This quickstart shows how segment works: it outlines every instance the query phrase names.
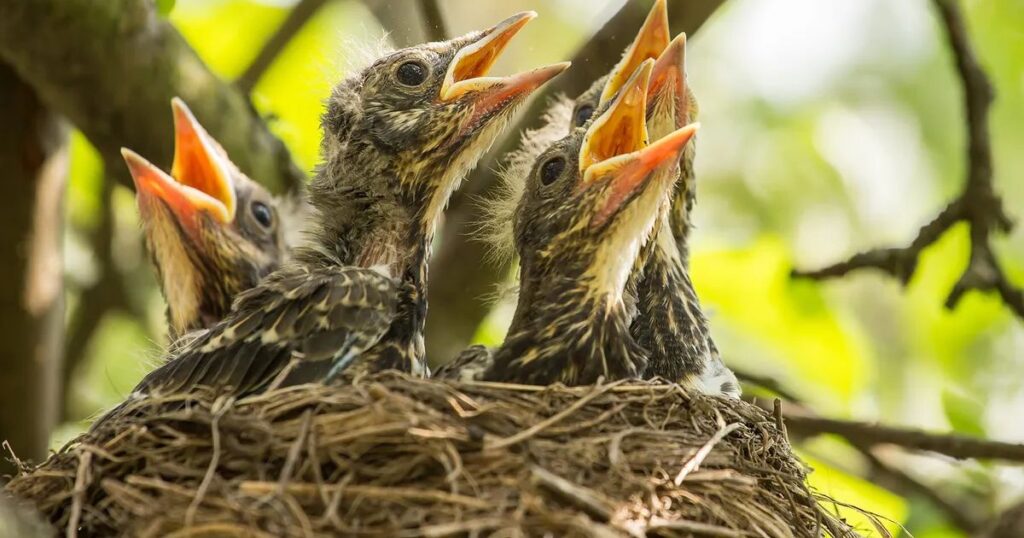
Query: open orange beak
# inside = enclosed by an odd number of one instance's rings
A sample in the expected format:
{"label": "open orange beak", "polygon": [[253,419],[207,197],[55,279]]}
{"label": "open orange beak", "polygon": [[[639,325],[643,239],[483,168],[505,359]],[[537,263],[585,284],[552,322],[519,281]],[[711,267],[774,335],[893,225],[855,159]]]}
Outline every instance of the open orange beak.
{"label": "open orange beak", "polygon": [[642,62],[649,59],[657,59],[669,44],[670,34],[666,0],[656,0],[646,19],[634,40],[618,63],[612,70],[603,90],[598,103],[602,104],[613,98]]}
{"label": "open orange beak", "polygon": [[602,175],[604,163],[616,156],[638,151],[646,146],[648,138],[646,123],[646,99],[654,61],[649,59],[641,63],[616,96],[614,100],[602,114],[593,121],[584,136],[579,157],[579,168],[585,185],[592,182],[594,177]]}
{"label": "open orange beak", "polygon": [[676,37],[662,53],[658,58],[654,66],[651,77],[648,96],[648,107],[653,106],[654,97],[667,92],[662,98],[670,98],[675,100],[674,106],[676,117],[675,127],[680,127],[689,123],[690,118],[689,103],[687,95],[685,68],[686,35],[683,33]]}
{"label": "open orange beak", "polygon": [[[629,154],[618,156],[598,165],[603,167],[606,174],[612,174],[609,194],[591,220],[591,227],[600,227],[613,215],[617,213],[634,195],[648,184],[652,178],[659,176],[660,170],[669,167],[676,167],[685,146],[696,133],[700,126],[697,122],[681,128],[669,134],[643,149]],[[675,181],[666,183],[670,187]]]}
{"label": "open orange beak", "polygon": [[623,208],[634,195],[646,186],[651,178],[672,175],[659,173],[664,167],[676,167],[682,150],[699,128],[696,123],[672,132],[652,144],[648,144],[646,124],[647,97],[649,93],[649,84],[655,61],[648,59],[641,63],[639,68],[626,82],[605,111],[595,119],[584,136],[580,154],[581,188],[588,188],[603,180],[608,182],[608,194],[602,198],[591,219],[591,227],[600,227]]}
{"label": "open orange beak", "polygon": [[176,96],[172,101],[175,130],[175,150],[171,173],[171,177],[183,186],[189,200],[196,201],[201,200],[200,205],[223,223],[230,223],[234,218],[236,207],[236,197],[230,168],[223,154],[212,138],[198,122],[184,102]]}
{"label": "open orange beak", "polygon": [[528,11],[512,16],[482,33],[476,41],[465,46],[456,53],[446,73],[440,92],[440,100],[446,102],[455,100],[471,92],[475,94],[474,103],[475,111],[474,116],[479,117],[496,108],[536,89],[566,69],[570,63],[564,62],[505,77],[487,77],[488,72],[514,35],[531,20],[537,16],[536,12]]}
{"label": "open orange beak", "polygon": [[173,212],[181,227],[193,235],[196,231],[198,212],[204,211],[221,221],[225,218],[224,205],[219,201],[199,190],[180,183],[151,163],[130,149],[122,148],[121,152],[135,183],[140,210],[144,216],[149,215],[148,201],[153,200],[160,200]]}

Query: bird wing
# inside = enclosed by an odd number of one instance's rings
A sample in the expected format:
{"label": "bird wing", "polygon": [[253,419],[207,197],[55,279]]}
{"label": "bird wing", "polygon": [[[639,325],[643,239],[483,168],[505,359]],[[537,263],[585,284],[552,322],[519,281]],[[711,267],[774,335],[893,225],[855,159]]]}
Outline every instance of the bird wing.
{"label": "bird wing", "polygon": [[167,393],[187,391],[198,385],[213,387],[219,392],[241,395],[264,390],[292,362],[329,362],[333,368],[342,367],[381,338],[396,315],[400,284],[389,277],[371,269],[337,266],[321,268],[295,267],[283,269],[269,276],[262,284],[239,295],[229,315],[222,321],[178,350],[165,365],[147,375],[136,388],[136,392],[150,393],[156,390]]}
{"label": "bird wing", "polygon": [[453,360],[441,366],[434,374],[434,378],[468,381],[481,380],[485,371],[493,364],[493,351],[488,347],[481,345],[472,345],[463,351]]}

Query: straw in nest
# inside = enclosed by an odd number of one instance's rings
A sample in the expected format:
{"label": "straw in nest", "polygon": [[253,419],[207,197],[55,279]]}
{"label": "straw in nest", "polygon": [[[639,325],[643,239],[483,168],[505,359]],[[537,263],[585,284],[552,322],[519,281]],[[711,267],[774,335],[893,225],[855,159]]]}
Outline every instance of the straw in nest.
{"label": "straw in nest", "polygon": [[313,385],[287,388],[235,401],[210,399],[199,394],[144,399],[131,403],[130,413],[78,438],[39,466],[24,471],[7,486],[8,491],[33,502],[52,523],[83,536],[429,536],[472,535],[521,536],[750,536],[789,537],[854,535],[850,529],[825,511],[805,485],[805,472],[775,420],[759,408],[740,402],[687,393],[675,385],[617,383],[577,388],[446,382],[384,372],[338,388]]}

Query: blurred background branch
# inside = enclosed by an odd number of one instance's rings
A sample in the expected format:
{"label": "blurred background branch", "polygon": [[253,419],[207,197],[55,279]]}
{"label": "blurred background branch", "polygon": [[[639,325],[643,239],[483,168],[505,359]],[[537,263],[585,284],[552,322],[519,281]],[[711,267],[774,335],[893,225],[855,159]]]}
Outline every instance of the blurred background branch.
{"label": "blurred background branch", "polygon": [[278,28],[264,44],[255,58],[241,75],[235,80],[235,84],[242,93],[247,95],[252,92],[257,83],[292,39],[329,0],[299,0]]}
{"label": "blurred background branch", "polygon": [[804,437],[825,434],[835,434],[847,439],[856,446],[872,446],[889,444],[916,451],[931,452],[957,459],[989,459],[1024,462],[1024,444],[1003,442],[976,438],[955,434],[941,434],[928,432],[914,428],[904,428],[875,423],[822,417],[816,414],[797,407],[783,405],[783,414],[787,426],[791,433]]}
{"label": "blurred background branch", "polygon": [[[39,97],[9,66],[0,63],[0,113],[4,126],[0,131],[0,170],[4,171],[0,185],[0,199],[5,201],[4,224],[0,228],[0,250],[3,259],[0,292],[0,380],[0,434],[16,452],[17,457],[38,460],[46,455],[52,431],[59,419],[57,406],[60,399],[60,368],[63,337],[64,293],[62,267],[63,198],[68,169],[67,129],[60,118],[43,105]],[[4,449],[0,463],[0,475],[9,474],[14,470]]]}
{"label": "blurred background branch", "polygon": [[875,269],[895,277],[905,286],[913,276],[923,250],[930,246],[958,222],[965,222],[970,228],[971,249],[967,266],[945,301],[946,308],[955,308],[966,291],[976,290],[986,292],[995,291],[1015,314],[1024,321],[1024,291],[1010,283],[992,250],[991,235],[997,232],[1006,233],[1012,231],[1013,223],[1005,210],[1003,200],[994,190],[992,154],[989,136],[988,112],[994,99],[994,90],[973,51],[962,15],[955,0],[932,0],[941,17],[962,85],[967,131],[967,172],[962,192],[929,223],[923,227],[909,246],[898,248],[878,248],[859,253],[844,261],[816,270],[794,270],[792,274],[797,277],[816,279],[837,278],[861,269]]}
{"label": "blurred background branch", "polygon": [[447,39],[448,33],[447,28],[438,0],[419,0],[419,6],[427,35],[431,41],[441,41]]}

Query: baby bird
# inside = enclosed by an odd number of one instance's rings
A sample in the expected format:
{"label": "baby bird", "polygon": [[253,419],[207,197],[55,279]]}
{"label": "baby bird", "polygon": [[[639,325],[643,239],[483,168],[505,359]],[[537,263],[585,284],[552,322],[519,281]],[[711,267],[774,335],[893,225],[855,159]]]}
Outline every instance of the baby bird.
{"label": "baby bird", "polygon": [[568,64],[558,64],[506,77],[487,77],[488,70],[511,39],[536,14],[529,12],[516,15],[489,29],[446,41],[417,45],[385,55],[335,87],[323,118],[322,162],[308,191],[312,214],[309,243],[296,249],[293,260],[238,297],[224,320],[178,345],[166,364],[148,375],[136,388],[135,394],[188,391],[199,385],[211,387],[219,394],[237,396],[258,392],[286,381],[292,367],[322,371],[322,379],[392,368],[424,375],[422,332],[427,306],[425,292],[430,245],[442,210],[460,181],[507,125],[516,108],[533,91],[564,70]]}
{"label": "baby bird", "polygon": [[161,290],[166,301],[169,332],[172,339],[193,330],[209,327],[224,317],[237,294],[252,287],[281,264],[286,257],[285,236],[287,226],[277,208],[279,204],[266,189],[246,176],[231,162],[223,149],[202,127],[182,100],[175,98],[172,102],[175,131],[175,147],[173,165],[169,175],[129,149],[121,150],[135,184],[136,196],[150,257],[156,269]]}
{"label": "baby bird", "polygon": [[[680,179],[670,197],[666,198],[654,230],[655,239],[644,246],[627,282],[624,299],[631,321],[631,334],[650,355],[650,364],[643,374],[645,378],[659,377],[693,387],[709,394],[739,396],[739,386],[732,372],[725,366],[711,337],[709,328],[687,270],[689,218],[692,209],[695,178],[693,173],[694,143],[690,142],[685,148],[678,171]],[[536,132],[528,133],[520,151],[512,155],[510,167],[512,177],[544,147],[567,130],[589,125],[594,110],[603,106],[620,91],[622,81],[642,62],[656,58],[647,95],[646,117],[651,140],[657,140],[692,121],[696,113],[696,104],[685,78],[685,34],[669,42],[667,9],[664,2],[657,1],[636,37],[611,72],[597,81],[573,102],[556,104],[548,110],[548,125]],[[499,252],[508,251],[513,238],[500,229],[502,204],[490,208],[496,218],[484,228]],[[474,345],[460,356],[460,362],[483,364],[489,351]]]}
{"label": "baby bird", "polygon": [[647,86],[654,62],[647,60],[585,131],[579,128],[541,153],[526,178],[522,178],[524,191],[512,216],[516,248],[520,258],[521,285],[517,307],[506,340],[492,355],[475,347],[438,374],[443,377],[541,384],[560,382],[572,385],[639,376],[646,368],[647,353],[629,334],[629,315],[623,299],[626,283],[642,247],[657,221],[659,210],[676,180],[676,164],[686,143],[696,131],[696,126],[685,127],[648,146],[645,120]]}

